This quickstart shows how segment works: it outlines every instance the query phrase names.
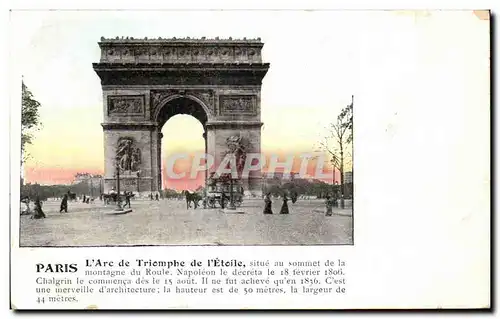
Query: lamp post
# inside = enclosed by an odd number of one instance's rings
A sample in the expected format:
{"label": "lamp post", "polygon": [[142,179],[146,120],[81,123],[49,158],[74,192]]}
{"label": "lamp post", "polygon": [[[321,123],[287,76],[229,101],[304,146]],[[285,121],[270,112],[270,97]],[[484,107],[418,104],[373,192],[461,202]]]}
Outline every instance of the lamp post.
{"label": "lamp post", "polygon": [[93,195],[93,177],[94,176],[90,175],[90,186],[91,198],[95,197]]}
{"label": "lamp post", "polygon": [[98,176],[100,177],[99,182],[99,194],[101,197],[102,193],[102,189],[103,179],[102,175]]}
{"label": "lamp post", "polygon": [[138,197],[140,193],[140,171],[139,171],[135,174],[137,174],[137,187]]}
{"label": "lamp post", "polygon": [[116,160],[116,174],[117,188],[116,186],[117,192],[117,196],[116,203],[117,201],[117,206],[116,210],[121,211],[123,211],[122,204],[121,206],[120,188],[120,169],[118,160]]}
{"label": "lamp post", "polygon": [[234,201],[233,183],[233,179],[231,176],[229,185],[230,187],[230,202],[228,206],[228,210],[229,209],[233,210],[236,209]]}

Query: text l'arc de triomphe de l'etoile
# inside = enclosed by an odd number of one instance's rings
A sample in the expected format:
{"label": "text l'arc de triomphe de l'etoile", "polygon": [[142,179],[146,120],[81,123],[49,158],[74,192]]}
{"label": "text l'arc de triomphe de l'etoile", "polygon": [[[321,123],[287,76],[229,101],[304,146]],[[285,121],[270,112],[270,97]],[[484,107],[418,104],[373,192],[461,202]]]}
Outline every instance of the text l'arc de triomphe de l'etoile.
{"label": "text l'arc de triomphe de l'etoile", "polygon": [[[100,79],[103,93],[105,174],[104,179],[104,191],[108,192],[116,186],[116,170],[120,172],[120,190],[154,192],[162,189],[161,150],[162,128],[168,119],[178,114],[190,114],[203,124],[206,152],[214,157],[216,163],[207,174],[216,170],[216,166],[229,151],[239,150],[248,153],[261,153],[261,117],[260,98],[262,81],[269,68],[269,63],[263,63],[261,52],[264,44],[258,39],[175,39],[165,39],[101,38],[99,45],[101,52],[100,62],[92,65]],[[248,179],[242,182],[246,192],[259,193],[261,189],[261,171],[252,171]]]}

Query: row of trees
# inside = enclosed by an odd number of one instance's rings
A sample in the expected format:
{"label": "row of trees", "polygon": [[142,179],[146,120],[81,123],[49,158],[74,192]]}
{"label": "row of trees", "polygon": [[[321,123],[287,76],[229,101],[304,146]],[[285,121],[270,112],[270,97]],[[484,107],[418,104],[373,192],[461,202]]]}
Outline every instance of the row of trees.
{"label": "row of trees", "polygon": [[353,131],[353,108],[354,98],[352,95],[351,103],[341,110],[334,122],[329,125],[328,129],[328,133],[320,143],[321,146],[324,151],[328,152],[331,157],[331,162],[333,169],[333,177],[332,184],[336,183],[335,177],[336,171],[340,171],[340,179],[341,207],[344,208],[344,199],[346,196],[347,191],[346,183],[344,183],[345,164],[352,164],[352,153]]}
{"label": "row of trees", "polygon": [[[60,198],[69,191],[72,193],[76,193],[78,196],[87,195],[89,194],[88,184],[82,182],[77,184],[71,185],[48,185],[32,184],[28,183],[21,186],[21,198],[27,197],[33,200],[38,195],[41,201],[46,200],[49,198]],[[98,190],[97,192],[94,194],[98,194]]]}
{"label": "row of trees", "polygon": [[[269,183],[263,185],[263,194],[270,193],[274,196],[282,196],[285,192],[289,193],[295,192],[300,195],[313,196],[320,198],[324,198],[328,195],[339,194],[341,193],[341,186],[329,184],[323,181],[319,180],[293,179],[295,180],[282,183]],[[352,183],[347,184],[346,182],[345,187],[344,197],[349,199],[352,195]]]}

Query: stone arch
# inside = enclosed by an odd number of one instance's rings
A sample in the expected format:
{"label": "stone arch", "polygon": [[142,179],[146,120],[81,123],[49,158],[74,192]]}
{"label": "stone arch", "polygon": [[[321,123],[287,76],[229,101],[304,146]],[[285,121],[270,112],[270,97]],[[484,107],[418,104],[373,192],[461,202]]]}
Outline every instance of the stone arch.
{"label": "stone arch", "polygon": [[[161,128],[172,115],[196,113],[194,117],[201,121],[205,131],[204,135],[207,153],[214,156],[216,163],[220,162],[223,156],[228,150],[227,142],[229,138],[237,136],[248,142],[246,152],[251,153],[260,153],[261,126],[260,97],[262,81],[269,68],[269,63],[262,62],[261,50],[264,44],[258,39],[128,39],[110,39],[102,38],[99,44],[101,51],[100,61],[92,65],[100,79],[103,92],[103,116],[104,150],[104,193],[119,184],[122,191],[153,192],[161,189]],[[140,174],[117,175],[115,162],[118,139],[124,136],[132,137],[134,141],[133,148],[141,150]],[[246,182],[245,190],[259,191],[260,174],[257,170]],[[180,54],[179,46],[194,54]],[[172,110],[167,112],[166,106],[171,106]],[[129,52],[126,54],[115,54],[118,52]]]}
{"label": "stone arch", "polygon": [[[155,108],[153,116],[153,120],[158,124],[163,121],[159,119],[159,116],[166,105],[173,101],[180,99],[188,99],[192,101],[201,106],[205,113],[206,117],[206,122],[210,121],[213,117],[213,114],[208,106],[201,99],[196,96],[192,94],[185,94],[175,93],[165,97],[161,100],[160,100]],[[188,113],[177,113],[180,114],[186,114],[193,115]],[[206,123],[201,122],[204,127]],[[198,119],[195,115],[194,117]]]}

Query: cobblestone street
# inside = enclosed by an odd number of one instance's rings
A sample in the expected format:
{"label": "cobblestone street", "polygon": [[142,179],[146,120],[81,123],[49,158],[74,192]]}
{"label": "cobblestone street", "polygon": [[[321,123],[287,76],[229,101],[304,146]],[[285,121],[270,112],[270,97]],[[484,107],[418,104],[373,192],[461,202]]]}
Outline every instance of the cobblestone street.
{"label": "cobblestone street", "polygon": [[300,200],[293,204],[289,202],[290,215],[278,215],[282,201],[277,199],[273,201],[273,215],[263,215],[263,200],[246,200],[238,210],[244,213],[225,212],[220,209],[186,209],[185,200],[164,200],[160,201],[138,200],[132,201],[132,213],[120,215],[112,215],[115,205],[105,206],[100,200],[90,205],[79,202],[69,202],[68,213],[59,214],[59,201],[48,201],[44,203],[43,208],[47,218],[38,220],[32,219],[28,216],[21,216],[20,237],[20,246],[105,246],[128,245],[303,245],[326,244],[352,244],[352,209],[334,209],[334,215],[330,217],[325,216],[323,200]]}

